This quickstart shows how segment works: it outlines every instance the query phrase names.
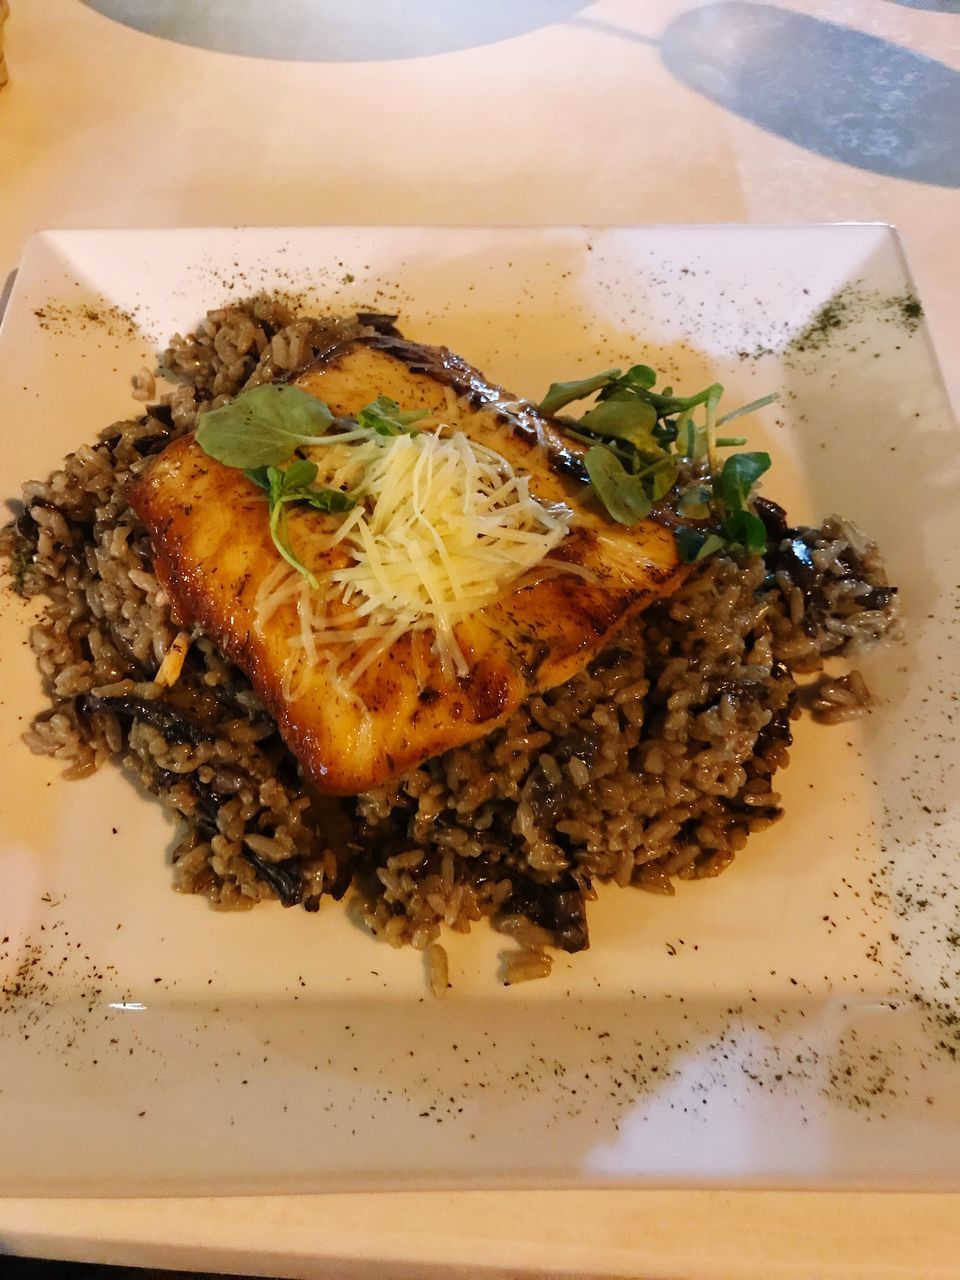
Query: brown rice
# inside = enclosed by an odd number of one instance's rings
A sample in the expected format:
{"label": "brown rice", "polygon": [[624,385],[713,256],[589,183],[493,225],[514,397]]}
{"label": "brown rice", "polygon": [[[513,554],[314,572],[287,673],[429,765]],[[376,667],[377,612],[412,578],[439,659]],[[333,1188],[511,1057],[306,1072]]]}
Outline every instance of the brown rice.
{"label": "brown rice", "polygon": [[[755,832],[782,816],[773,776],[788,760],[791,718],[800,711],[796,673],[820,671],[824,654],[853,654],[889,631],[897,604],[875,549],[851,526],[835,516],[819,530],[790,528],[773,502],[759,505],[774,548],[765,561],[713,556],[679,591],[624,628],[594,662],[561,687],[535,696],[490,736],[426,762],[396,782],[342,802],[313,794],[244,677],[202,636],[179,633],[152,568],[149,538],[124,499],[127,485],[171,439],[193,428],[198,413],[243,389],[304,366],[332,342],[363,331],[375,317],[335,320],[296,317],[279,301],[262,298],[209,313],[195,335],[174,338],[162,364],[178,385],[137,419],[113,424],[94,445],[81,445],[48,480],[25,485],[23,515],[2,537],[20,591],[46,597],[45,613],[30,635],[51,704],[26,735],[32,749],[64,760],[69,777],[81,777],[116,758],[182,820],[172,868],[177,890],[205,894],[217,909],[245,909],[267,898],[317,911],[323,896],[340,898],[352,887],[369,930],[394,945],[410,944],[425,951],[430,987],[440,996],[449,984],[447,953],[437,940],[487,916],[513,942],[502,975],[509,984],[547,975],[552,963],[547,947],[577,950],[588,944],[585,905],[600,880],[671,894],[674,879],[718,875]],[[808,701],[814,716],[832,723],[866,714],[870,695],[856,672],[820,681]],[[153,374],[145,370],[137,379],[138,394],[150,392]]]}

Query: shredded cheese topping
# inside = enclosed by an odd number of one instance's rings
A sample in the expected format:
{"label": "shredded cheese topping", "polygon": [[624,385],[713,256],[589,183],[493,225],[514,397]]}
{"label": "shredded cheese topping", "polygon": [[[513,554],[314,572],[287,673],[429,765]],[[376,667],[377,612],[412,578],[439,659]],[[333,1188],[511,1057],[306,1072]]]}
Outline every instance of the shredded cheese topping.
{"label": "shredded cheese topping", "polygon": [[[507,585],[540,564],[567,534],[573,513],[566,505],[542,503],[531,494],[528,477],[517,474],[503,456],[442,424],[433,430],[387,437],[370,433],[367,439],[325,444],[307,452],[319,468],[316,485],[348,489],[359,501],[328,533],[331,518],[298,520],[291,525],[299,556],[316,572],[319,591],[282,561],[263,583],[258,596],[258,626],[263,627],[283,604],[296,603],[300,629],[290,642],[309,668],[327,664],[345,696],[363,673],[408,632],[430,632],[445,675],[467,676],[470,668],[454,631],[458,622],[493,602]],[[291,680],[285,692],[291,700],[299,695]],[[571,566],[557,564],[557,572],[570,571]]]}

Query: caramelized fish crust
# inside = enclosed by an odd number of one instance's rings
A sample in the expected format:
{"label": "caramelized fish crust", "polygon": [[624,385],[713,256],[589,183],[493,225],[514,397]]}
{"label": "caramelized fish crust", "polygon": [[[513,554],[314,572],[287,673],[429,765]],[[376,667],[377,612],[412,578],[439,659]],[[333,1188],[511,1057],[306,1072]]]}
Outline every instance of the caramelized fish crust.
{"label": "caramelized fish crust", "polygon": [[[541,501],[567,503],[576,512],[569,532],[549,559],[578,566],[589,574],[529,575],[508,586],[496,602],[456,625],[457,640],[470,668],[467,677],[445,676],[427,633],[407,633],[359,677],[355,688],[367,711],[339,689],[328,668],[313,666],[288,642],[300,632],[294,603],[284,603],[266,621],[258,622],[258,590],[277,563],[264,496],[241,472],[212,460],[189,435],[173,442],[131,488],[130,503],[151,534],[157,574],[180,625],[200,628],[247,676],[307,775],[320,792],[351,795],[378,786],[433,756],[487,734],[506,719],[530,695],[565,682],[594,657],[626,619],[678,586],[687,571],[679,561],[667,511],[629,530],[614,523],[589,499],[581,448],[527,403],[517,402],[452,353],[384,334],[335,346],[295,380],[304,389],[326,401],[335,415],[351,416],[382,393],[408,409],[425,408],[441,416],[450,412],[448,386],[460,397],[459,425],[470,438],[495,450],[532,479],[532,489]],[[335,528],[340,518],[298,507],[290,512],[291,539],[299,549]],[[318,574],[348,562],[338,546],[310,564]]]}

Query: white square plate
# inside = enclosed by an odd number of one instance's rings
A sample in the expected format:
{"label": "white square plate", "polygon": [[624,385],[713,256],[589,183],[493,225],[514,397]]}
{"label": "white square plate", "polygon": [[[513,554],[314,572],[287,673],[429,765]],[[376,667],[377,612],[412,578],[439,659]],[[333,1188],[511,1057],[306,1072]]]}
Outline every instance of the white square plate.
{"label": "white square plate", "polygon": [[377,944],[334,903],[314,915],[278,907],[225,916],[169,890],[170,823],[117,769],[67,784],[53,761],[31,757],[19,737],[42,698],[25,636],[29,608],[5,590],[0,615],[4,782],[0,812],[0,1131],[5,1135],[0,1194],[170,1194],[517,1185],[960,1186],[960,962],[955,710],[960,656],[954,624],[960,556],[956,433],[895,234],[882,226],[801,228],[563,229],[222,229],[42,233],[29,246],[0,335],[3,481],[8,498],[113,419],[136,414],[127,377],[211,307],[261,288],[291,290],[322,309],[394,308],[411,337],[448,344],[516,393],[537,397],[551,381],[630,361],[651,363],[681,387],[724,381],[730,406],[778,389],[782,400],[751,420],[751,443],[776,455],[767,489],[800,521],[842,510],[880,541],[902,594],[907,639],[864,665],[882,701],[865,723],[828,729],[802,722],[784,785],[786,819],[753,840],[720,880],[681,884],[673,899],[614,889],[592,906],[590,951],[558,959],[550,981],[506,989],[496,983],[498,938],[485,928],[450,944],[452,988],[442,1003],[426,997],[421,957]]}

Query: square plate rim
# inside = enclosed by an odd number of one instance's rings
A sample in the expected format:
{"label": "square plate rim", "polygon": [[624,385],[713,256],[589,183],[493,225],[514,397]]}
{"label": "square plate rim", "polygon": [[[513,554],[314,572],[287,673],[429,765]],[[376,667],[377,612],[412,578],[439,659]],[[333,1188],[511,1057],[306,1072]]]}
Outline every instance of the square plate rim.
{"label": "square plate rim", "polygon": [[[405,231],[430,230],[455,233],[476,232],[488,235],[499,232],[520,233],[529,237],[545,231],[590,232],[624,231],[684,233],[710,232],[739,233],[756,231],[799,232],[858,230],[881,228],[890,233],[905,277],[912,280],[908,262],[899,233],[892,224],[881,221],[844,221],[820,223],[730,224],[594,224],[490,225],[374,224],[355,224],[346,229],[331,225],[274,226],[270,224],[223,227],[208,226],[148,228],[55,228],[35,233],[25,248],[21,267],[33,242],[46,237],[75,236],[90,238],[115,235],[151,235],[182,232],[219,234],[225,232],[330,232],[342,229],[353,231],[395,232],[402,235]],[[947,403],[940,364],[931,345],[928,351],[929,362],[936,371]],[[655,1185],[718,1185],[712,1181],[698,1183],[685,1179],[681,1183],[659,1182]],[[8,306],[0,333],[0,342],[7,337],[5,325],[10,311]],[[635,1180],[628,1179],[626,1184],[607,1179],[603,1185],[636,1185]],[[584,1185],[578,1182],[561,1179],[549,1185]],[[524,1185],[546,1185],[542,1180],[535,1180]],[[15,279],[10,301],[18,284]],[[846,1185],[853,1187],[862,1185],[855,1182]],[[495,1180],[491,1185],[502,1185]]]}

